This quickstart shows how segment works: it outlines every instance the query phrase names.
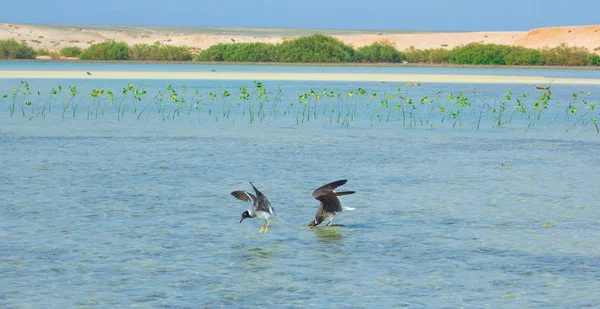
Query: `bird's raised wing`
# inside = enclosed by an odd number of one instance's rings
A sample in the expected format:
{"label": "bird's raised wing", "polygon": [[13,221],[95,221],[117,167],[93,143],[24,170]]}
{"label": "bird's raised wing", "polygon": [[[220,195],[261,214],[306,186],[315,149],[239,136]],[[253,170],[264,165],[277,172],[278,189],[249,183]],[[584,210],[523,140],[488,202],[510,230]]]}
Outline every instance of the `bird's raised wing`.
{"label": "bird's raised wing", "polygon": [[243,191],[234,191],[230,193],[232,194],[231,195],[240,200],[245,201],[251,202],[254,206],[257,202],[257,198],[253,194]]}
{"label": "bird's raised wing", "polygon": [[340,180],[332,182],[322,186],[317,189],[312,193],[313,197],[317,198],[322,195],[325,195],[333,193],[336,188],[343,185],[348,181],[344,179],[345,180]]}
{"label": "bird's raised wing", "polygon": [[255,211],[261,211],[266,212],[270,214],[275,214],[275,212],[270,203],[265,195],[261,192],[250,182],[251,185],[255,191],[256,195],[256,200],[257,200],[256,204],[253,205],[255,209]]}
{"label": "bird's raised wing", "polygon": [[267,198],[263,195],[264,196],[259,197],[255,209],[257,211],[262,211],[271,214],[275,214],[275,212],[273,208]]}
{"label": "bird's raised wing", "polygon": [[333,192],[329,194],[321,195],[315,198],[322,202],[320,207],[326,212],[333,213],[341,212],[343,209],[341,203],[341,201],[338,196],[354,194],[356,191],[344,191],[342,192]]}

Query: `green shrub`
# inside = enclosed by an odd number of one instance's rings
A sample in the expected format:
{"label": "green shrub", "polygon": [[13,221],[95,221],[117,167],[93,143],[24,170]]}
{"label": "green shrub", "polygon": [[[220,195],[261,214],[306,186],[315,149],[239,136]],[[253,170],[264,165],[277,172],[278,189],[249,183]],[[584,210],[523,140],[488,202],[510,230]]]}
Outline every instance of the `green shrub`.
{"label": "green shrub", "polygon": [[83,60],[129,60],[129,47],[125,42],[106,41],[106,42],[94,44],[90,46],[86,49],[81,52],[79,58]]}
{"label": "green shrub", "polygon": [[249,43],[217,44],[201,52],[197,55],[196,60],[201,61],[221,61],[244,62],[273,62],[277,61],[282,62],[320,63],[327,62],[353,62],[355,54],[354,49],[340,41],[331,37],[326,36],[319,34],[315,34],[311,36],[303,37],[275,45],[263,43]]}
{"label": "green shrub", "polygon": [[589,51],[587,49],[582,47],[570,47],[563,43],[560,45],[551,49],[545,47],[542,51],[546,58],[546,64],[550,65],[563,66],[583,66],[587,64]]}
{"label": "green shrub", "polygon": [[129,48],[129,59],[132,60],[169,61],[185,61],[193,59],[188,47],[181,47],[166,45],[164,45],[157,41],[153,45],[141,44],[136,44]]}
{"label": "green shrub", "polygon": [[270,62],[275,60],[275,46],[271,44],[261,43],[236,43],[234,44],[220,44],[214,45],[203,51],[197,55],[196,60],[201,61],[220,61],[243,62]]}
{"label": "green shrub", "polygon": [[587,65],[590,66],[600,66],[600,55],[594,54],[588,54],[587,59]]}
{"label": "green shrub", "polygon": [[471,43],[466,45],[453,48],[450,53],[449,60],[451,63],[460,64],[477,64],[500,65],[505,65],[505,58],[510,52],[510,47],[505,45]]}
{"label": "green shrub", "polygon": [[226,61],[223,59],[229,44],[225,44],[222,43],[214,45],[211,46],[207,49],[202,51],[197,55],[195,59],[198,61]]}
{"label": "green shrub", "polygon": [[30,47],[25,44],[19,43],[13,39],[7,40],[0,40],[0,58],[5,59],[35,59],[36,54],[33,48]]}
{"label": "green shrub", "polygon": [[505,64],[510,65],[542,65],[546,64],[546,58],[544,54],[538,50],[518,46],[510,48],[510,52],[505,57]]}
{"label": "green shrub", "polygon": [[270,44],[262,43],[243,43],[239,44],[231,45],[227,50],[225,57],[229,59],[229,61],[258,62],[272,62],[275,58],[275,46]]}
{"label": "green shrub", "polygon": [[365,46],[358,49],[355,54],[355,61],[374,63],[397,63],[401,62],[406,59],[405,55],[397,50],[391,43],[385,41],[383,42],[376,42],[368,46]]}
{"label": "green shrub", "polygon": [[429,54],[428,50],[425,50],[417,49],[413,46],[411,46],[411,47],[405,50],[404,49],[404,54],[406,57],[407,62],[412,63],[426,63],[429,59]]}
{"label": "green shrub", "polygon": [[329,63],[354,62],[354,49],[339,40],[332,37],[319,34],[314,34],[311,36],[307,36],[284,42],[275,46],[276,61],[283,62],[318,63]]}
{"label": "green shrub", "polygon": [[436,63],[440,64],[444,63],[448,63],[450,55],[450,51],[446,49],[442,48],[438,48],[434,49],[428,50],[427,58],[429,63]]}
{"label": "green shrub", "polygon": [[61,49],[60,52],[60,54],[66,57],[79,57],[82,52],[81,48],[74,46],[69,46],[71,47],[66,47]]}
{"label": "green shrub", "polygon": [[39,49],[35,50],[36,57],[37,56],[49,56],[50,54],[50,52],[46,49]]}

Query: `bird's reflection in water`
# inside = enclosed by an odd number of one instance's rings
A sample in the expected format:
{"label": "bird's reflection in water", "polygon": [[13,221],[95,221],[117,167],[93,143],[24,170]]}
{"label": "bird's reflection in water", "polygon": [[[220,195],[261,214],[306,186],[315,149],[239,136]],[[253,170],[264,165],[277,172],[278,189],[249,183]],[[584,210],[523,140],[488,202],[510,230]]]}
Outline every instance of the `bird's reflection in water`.
{"label": "bird's reflection in water", "polygon": [[277,253],[285,250],[286,246],[279,244],[270,244],[272,245],[258,246],[237,245],[233,247],[238,256],[237,261],[244,261],[244,264],[250,265],[251,264],[257,264],[263,267],[270,267],[271,264],[274,257]]}
{"label": "bird's reflection in water", "polygon": [[273,254],[271,249],[261,247],[257,247],[248,250],[248,254],[249,254],[251,259],[263,260],[267,259],[271,259]]}
{"label": "bird's reflection in water", "polygon": [[343,228],[346,226],[340,225],[330,225],[332,226],[318,227],[311,227],[315,232],[316,235],[320,241],[325,242],[334,242],[339,241],[343,238],[342,234],[338,233],[339,228]]}
{"label": "bird's reflection in water", "polygon": [[239,268],[238,272],[243,273],[253,273],[258,274],[266,272],[270,272],[275,264],[274,260],[274,254],[273,248],[265,247],[262,246],[258,247],[249,247],[246,246],[238,248],[236,260],[240,262],[235,264],[234,268]]}
{"label": "bird's reflection in water", "polygon": [[228,268],[230,272],[234,274],[231,278],[232,282],[230,284],[242,286],[246,287],[249,281],[256,285],[262,287],[269,282],[267,281],[262,282],[264,278],[270,278],[275,275],[276,264],[278,253],[283,248],[275,248],[271,246],[254,246],[242,245],[237,248],[237,253],[235,258],[238,262],[233,264]]}

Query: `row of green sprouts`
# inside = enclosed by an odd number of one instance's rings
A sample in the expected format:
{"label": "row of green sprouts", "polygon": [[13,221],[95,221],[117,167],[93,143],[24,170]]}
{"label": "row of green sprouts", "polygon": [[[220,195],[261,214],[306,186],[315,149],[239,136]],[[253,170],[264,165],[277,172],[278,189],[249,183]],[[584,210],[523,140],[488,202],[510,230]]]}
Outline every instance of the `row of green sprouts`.
{"label": "row of green sprouts", "polygon": [[32,90],[28,81],[23,81],[0,99],[0,108],[6,109],[10,116],[21,116],[30,120],[58,113],[62,119],[77,117],[89,119],[148,119],[156,116],[163,120],[173,120],[185,117],[201,122],[210,120],[245,119],[251,123],[268,121],[280,117],[289,117],[298,124],[320,121],[348,126],[356,120],[367,121],[371,126],[383,122],[395,122],[408,127],[427,126],[434,127],[437,123],[456,127],[470,126],[479,130],[483,125],[494,128],[510,125],[530,128],[541,122],[548,123],[566,122],[572,126],[592,127],[596,133],[600,133],[597,118],[597,107],[600,102],[593,102],[591,92],[573,92],[568,101],[554,100],[552,90],[548,89],[531,94],[516,94],[509,90],[498,98],[485,97],[474,88],[467,93],[463,92],[443,94],[439,91],[430,95],[411,96],[408,91],[409,87],[399,87],[394,91],[380,92],[359,87],[344,91],[337,91],[329,89],[312,89],[298,94],[284,94],[282,89],[268,90],[262,82],[255,81],[251,86],[243,86],[235,89],[219,88],[209,91],[202,89],[191,89],[187,86],[175,87],[170,84],[154,93],[130,84],[119,90],[96,88],[84,92],[73,86],[57,86],[47,93]]}

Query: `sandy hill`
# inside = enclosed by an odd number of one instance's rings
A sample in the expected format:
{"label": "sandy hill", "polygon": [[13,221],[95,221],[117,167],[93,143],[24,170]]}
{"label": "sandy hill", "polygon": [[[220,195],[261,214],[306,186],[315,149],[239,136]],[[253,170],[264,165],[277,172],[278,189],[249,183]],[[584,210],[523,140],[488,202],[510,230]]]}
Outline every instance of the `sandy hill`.
{"label": "sandy hill", "polygon": [[57,51],[66,46],[76,46],[85,48],[92,44],[110,40],[123,41],[131,45],[140,43],[151,44],[157,41],[174,46],[187,46],[201,50],[218,43],[251,42],[279,43],[299,36],[320,33],[333,36],[354,47],[359,47],[386,40],[395,45],[397,49],[403,50],[413,46],[418,49],[449,48],[473,42],[489,43],[520,46],[532,48],[554,47],[564,43],[570,46],[580,46],[600,54],[600,25],[540,28],[527,31],[499,32],[425,32],[403,31],[361,31],[339,30],[299,29],[231,28],[183,27],[160,27],[65,25],[29,25],[0,23],[0,40],[13,39],[25,43],[37,49],[42,48],[52,51]]}

